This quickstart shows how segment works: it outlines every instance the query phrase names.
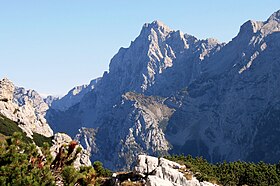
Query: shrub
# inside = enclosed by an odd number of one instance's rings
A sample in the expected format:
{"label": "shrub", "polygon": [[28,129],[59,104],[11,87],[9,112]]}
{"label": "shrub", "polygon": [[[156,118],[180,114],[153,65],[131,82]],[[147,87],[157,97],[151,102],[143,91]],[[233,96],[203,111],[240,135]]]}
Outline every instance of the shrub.
{"label": "shrub", "polygon": [[276,165],[267,164],[263,162],[255,163],[251,163],[239,161],[233,162],[226,162],[214,164],[209,163],[204,159],[202,157],[198,157],[194,158],[190,156],[179,156],[175,155],[173,156],[166,157],[167,159],[178,162],[178,163],[185,164],[187,168],[191,170],[195,175],[199,181],[208,181],[214,183],[218,183],[222,185],[247,185],[251,186],[258,185],[280,185],[280,162]]}
{"label": "shrub", "polygon": [[34,144],[27,144],[22,141],[21,133],[14,133],[12,137],[9,138],[5,141],[1,142],[0,151],[0,185],[55,185],[54,178],[51,172],[48,161],[46,161],[49,157],[46,158],[39,154]]}
{"label": "shrub", "polygon": [[97,176],[102,177],[110,177],[112,174],[113,173],[109,170],[104,168],[102,163],[99,161],[95,161],[93,164],[94,169],[96,170]]}

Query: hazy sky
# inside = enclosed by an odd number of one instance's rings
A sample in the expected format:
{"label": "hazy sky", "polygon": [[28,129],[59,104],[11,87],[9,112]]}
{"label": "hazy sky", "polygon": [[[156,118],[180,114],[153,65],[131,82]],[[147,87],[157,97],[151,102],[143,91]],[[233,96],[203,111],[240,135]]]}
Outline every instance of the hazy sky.
{"label": "hazy sky", "polygon": [[221,41],[229,42],[238,32],[241,24],[250,19],[255,20],[265,20],[274,12],[280,9],[280,0],[167,0],[143,0],[139,1],[131,0],[113,0],[109,1],[101,0],[0,0],[0,78],[7,77],[13,81],[16,85],[34,89],[41,93],[56,94],[60,95],[65,94],[74,86],[87,83],[92,79],[101,76],[108,68],[110,60],[120,47],[128,47],[131,41],[137,37],[144,23],[159,19],[173,29],[182,31],[200,38],[214,37]]}

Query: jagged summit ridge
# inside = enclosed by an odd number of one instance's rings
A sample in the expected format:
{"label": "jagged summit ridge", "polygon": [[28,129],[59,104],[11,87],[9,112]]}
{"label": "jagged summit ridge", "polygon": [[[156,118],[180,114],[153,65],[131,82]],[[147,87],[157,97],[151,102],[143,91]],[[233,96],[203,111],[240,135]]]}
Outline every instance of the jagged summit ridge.
{"label": "jagged summit ridge", "polygon": [[61,111],[65,111],[76,104],[80,102],[83,97],[83,96],[92,91],[101,79],[102,78],[98,78],[91,80],[89,84],[87,85],[83,85],[77,86],[73,88],[64,96],[62,98],[53,100],[50,104],[52,109],[58,110]]}
{"label": "jagged summit ridge", "polygon": [[[111,60],[109,72],[104,74],[98,86],[89,94],[85,95],[79,103],[67,111],[65,115],[69,120],[62,121],[62,125],[72,129],[77,126],[92,128],[93,134],[87,133],[85,140],[90,147],[93,160],[102,159],[105,165],[113,169],[129,167],[137,154],[142,153],[157,155],[163,155],[167,153],[188,154],[203,156],[211,161],[230,160],[255,158],[252,154],[256,151],[271,152],[271,156],[264,153],[259,153],[262,159],[274,160],[278,152],[276,147],[272,147],[273,153],[262,144],[266,142],[258,139],[265,139],[273,143],[265,137],[271,133],[270,127],[279,132],[277,125],[278,120],[269,122],[268,112],[272,109],[275,116],[279,114],[279,60],[280,40],[278,32],[279,22],[276,15],[268,21],[249,21],[243,24],[238,35],[230,42],[224,45],[213,39],[200,40],[195,37],[169,28],[162,23],[156,22],[145,24],[139,35],[128,48],[122,48]],[[272,139],[277,140],[278,132]],[[256,147],[262,145],[262,149]],[[264,128],[267,124],[269,128]]]}
{"label": "jagged summit ridge", "polygon": [[170,29],[166,24],[165,25],[162,21],[156,20],[151,23],[146,23],[143,25],[141,33],[146,30],[150,31],[150,30],[154,29],[153,30],[161,31],[164,34],[168,34],[170,32],[174,30]]}
{"label": "jagged summit ridge", "polygon": [[279,10],[275,12],[269,17],[268,22],[270,20],[274,20],[279,22],[280,20],[280,10]]}
{"label": "jagged summit ridge", "polygon": [[251,36],[255,34],[258,34],[259,31],[263,37],[264,36],[271,34],[275,32],[279,32],[280,30],[280,10],[278,10],[278,11],[274,13],[265,21],[256,21],[250,20],[245,23],[241,26],[240,31],[238,35],[244,35]]}

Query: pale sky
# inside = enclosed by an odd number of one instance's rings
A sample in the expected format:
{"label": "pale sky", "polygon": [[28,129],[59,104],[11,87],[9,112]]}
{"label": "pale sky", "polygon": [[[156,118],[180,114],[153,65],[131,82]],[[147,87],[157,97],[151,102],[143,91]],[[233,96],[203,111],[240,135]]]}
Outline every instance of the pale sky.
{"label": "pale sky", "polygon": [[104,1],[90,0],[48,0],[44,1],[32,0],[0,0],[0,78],[7,77],[13,81],[16,85],[35,90],[40,93],[58,95],[66,94],[73,86],[89,83],[91,79],[102,76],[103,72],[108,69],[110,60],[117,52],[120,47],[128,47],[131,41],[138,36],[144,23],[160,20],[174,30],[180,30],[201,39],[212,37],[224,42],[230,41],[238,32],[241,25],[249,19],[264,21],[274,12],[280,9],[280,0],[274,0],[167,0],[143,0],[139,1],[129,0],[116,0]]}

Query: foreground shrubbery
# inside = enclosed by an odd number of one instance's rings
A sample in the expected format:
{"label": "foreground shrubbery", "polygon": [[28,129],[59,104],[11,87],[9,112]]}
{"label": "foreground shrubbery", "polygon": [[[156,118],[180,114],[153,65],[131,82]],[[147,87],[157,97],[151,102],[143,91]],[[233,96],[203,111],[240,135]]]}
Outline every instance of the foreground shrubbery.
{"label": "foreground shrubbery", "polygon": [[78,171],[72,165],[80,150],[79,148],[74,151],[70,143],[68,146],[64,146],[58,158],[58,156],[53,160],[50,154],[48,143],[44,143],[41,149],[42,153],[40,154],[35,144],[23,142],[21,133],[14,133],[12,137],[9,137],[5,140],[0,142],[0,185],[30,185],[34,186],[38,185],[55,185],[55,181],[60,181],[64,183],[64,185],[102,185],[102,177],[110,176],[111,172],[103,168],[102,164],[99,162],[95,162],[96,168],[92,167],[81,167]]}
{"label": "foreground shrubbery", "polygon": [[[92,167],[81,167],[78,171],[73,167],[73,163],[81,149],[73,150],[73,144],[65,145],[54,161],[50,154],[48,143],[44,143],[41,148],[42,153],[40,153],[35,145],[25,141],[20,133],[14,133],[12,137],[8,137],[4,140],[0,141],[0,185],[35,185],[55,185],[55,182],[61,181],[66,185],[106,185],[106,177],[111,177],[111,172],[103,167],[101,162],[94,162]],[[215,164],[211,164],[201,157],[194,158],[190,156],[168,156],[167,159],[183,164],[195,174],[199,181],[207,181],[223,185],[247,185],[251,186],[256,185],[280,185],[280,164],[267,164],[263,162],[255,163],[249,163],[240,161],[227,163],[227,162]]]}
{"label": "foreground shrubbery", "polygon": [[45,157],[39,154],[34,144],[28,144],[22,141],[22,137],[19,133],[15,133],[11,138],[7,138],[7,140],[1,142],[0,151],[0,185],[55,185],[55,179],[50,169],[50,163],[51,161],[49,151],[47,146],[42,147],[42,151],[45,155]]}
{"label": "foreground shrubbery", "polygon": [[186,167],[190,169],[200,181],[209,181],[213,183],[217,183],[223,185],[247,185],[251,186],[262,185],[280,185],[280,164],[273,165],[271,164],[267,164],[263,162],[255,163],[249,163],[240,161],[232,162],[226,163],[228,162],[219,163],[215,164],[211,164],[201,157],[194,158],[190,156],[168,156],[167,159],[186,165]]}

